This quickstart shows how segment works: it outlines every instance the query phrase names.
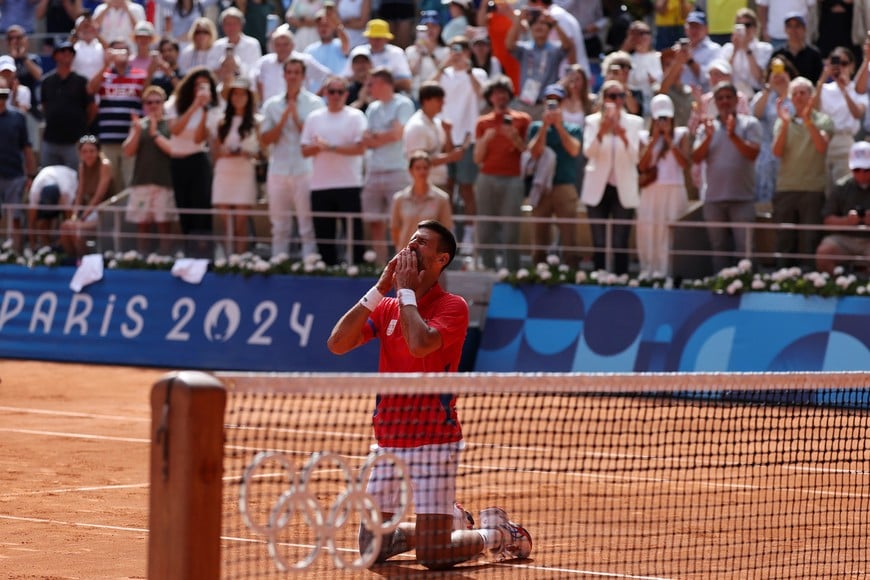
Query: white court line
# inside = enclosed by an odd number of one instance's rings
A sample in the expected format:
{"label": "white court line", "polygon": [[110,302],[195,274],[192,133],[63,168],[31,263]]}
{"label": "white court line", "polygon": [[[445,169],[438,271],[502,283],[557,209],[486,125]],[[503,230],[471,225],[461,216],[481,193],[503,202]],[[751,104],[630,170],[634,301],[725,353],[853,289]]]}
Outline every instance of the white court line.
{"label": "white court line", "polygon": [[[23,517],[0,514],[0,520],[6,520],[40,524],[67,526],[149,534],[149,530],[145,528],[137,528],[133,527],[83,523],[44,518]],[[620,578],[636,580],[669,580],[668,578],[632,575],[578,570],[567,568],[554,568],[543,566],[537,566],[503,563],[498,566],[552,572],[566,573],[581,575],[588,575],[613,578]],[[221,536],[222,541],[253,543],[265,543],[261,540],[235,537]],[[294,544],[282,544],[283,546],[313,549],[314,545]],[[355,549],[347,548],[336,548],[340,551],[355,553]]]}
{"label": "white court line", "polygon": [[110,441],[140,443],[151,443],[150,439],[95,435],[78,433],[35,430],[6,428],[0,428],[0,432],[59,437],[81,439]]}
{"label": "white court line", "polygon": [[30,414],[84,418],[105,419],[110,420],[129,421],[148,422],[151,418],[144,418],[136,416],[125,416],[109,415],[86,413],[29,408],[25,408],[5,406],[0,406],[0,412],[4,412]]}

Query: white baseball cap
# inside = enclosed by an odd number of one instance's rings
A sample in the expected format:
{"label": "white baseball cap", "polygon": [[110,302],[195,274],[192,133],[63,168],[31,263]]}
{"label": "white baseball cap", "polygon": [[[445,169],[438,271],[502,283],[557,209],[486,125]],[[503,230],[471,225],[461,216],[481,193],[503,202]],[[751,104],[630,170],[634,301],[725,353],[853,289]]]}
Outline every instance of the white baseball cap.
{"label": "white baseball cap", "polygon": [[669,96],[664,94],[658,94],[652,98],[650,105],[651,116],[654,120],[662,117],[673,118],[675,113],[673,102]]}
{"label": "white baseball cap", "polygon": [[864,141],[858,141],[851,146],[848,165],[850,170],[859,169],[870,169],[870,142]]}

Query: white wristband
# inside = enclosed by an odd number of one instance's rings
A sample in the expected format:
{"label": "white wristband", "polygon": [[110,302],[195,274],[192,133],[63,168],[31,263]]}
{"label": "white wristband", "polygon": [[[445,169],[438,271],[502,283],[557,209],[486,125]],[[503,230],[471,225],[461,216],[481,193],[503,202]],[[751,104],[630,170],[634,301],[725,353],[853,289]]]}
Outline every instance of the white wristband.
{"label": "white wristband", "polygon": [[400,306],[404,306],[409,305],[417,307],[416,295],[414,290],[408,289],[400,289],[397,291],[397,295]]}
{"label": "white wristband", "polygon": [[377,289],[377,287],[373,287],[360,299],[359,303],[367,309],[373,311],[378,305],[384,297]]}

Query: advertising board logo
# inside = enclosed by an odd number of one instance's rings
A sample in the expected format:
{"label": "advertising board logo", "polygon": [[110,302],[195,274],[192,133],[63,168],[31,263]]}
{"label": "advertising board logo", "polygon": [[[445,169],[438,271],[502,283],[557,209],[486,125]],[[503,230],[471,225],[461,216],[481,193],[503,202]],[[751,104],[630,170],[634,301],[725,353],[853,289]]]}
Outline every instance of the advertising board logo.
{"label": "advertising board logo", "polygon": [[239,327],[241,316],[240,308],[235,301],[228,299],[223,299],[214,303],[208,311],[203,324],[205,334],[207,339],[212,342],[227,342],[235,333]]}

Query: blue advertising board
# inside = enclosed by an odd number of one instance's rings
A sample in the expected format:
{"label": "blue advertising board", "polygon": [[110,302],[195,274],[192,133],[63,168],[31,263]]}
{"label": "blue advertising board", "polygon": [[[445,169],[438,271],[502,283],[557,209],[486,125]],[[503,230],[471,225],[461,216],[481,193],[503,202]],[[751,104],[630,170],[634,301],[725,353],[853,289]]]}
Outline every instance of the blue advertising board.
{"label": "blue advertising board", "polygon": [[328,352],[326,340],[337,319],[373,284],[372,279],[349,279],[273,276],[269,277],[207,274],[201,284],[190,285],[172,276],[169,272],[106,270],[102,280],[75,293],[68,288],[74,268],[33,268],[6,266],[0,268],[0,357],[138,365],[207,370],[294,371],[375,371],[377,367],[377,347],[374,342],[341,357]]}
{"label": "blue advertising board", "polygon": [[486,322],[476,358],[475,370],[498,372],[681,372],[870,371],[870,297],[827,298],[765,293],[749,293],[738,296],[719,295],[708,292],[579,286],[520,286],[498,284],[493,288]]}

